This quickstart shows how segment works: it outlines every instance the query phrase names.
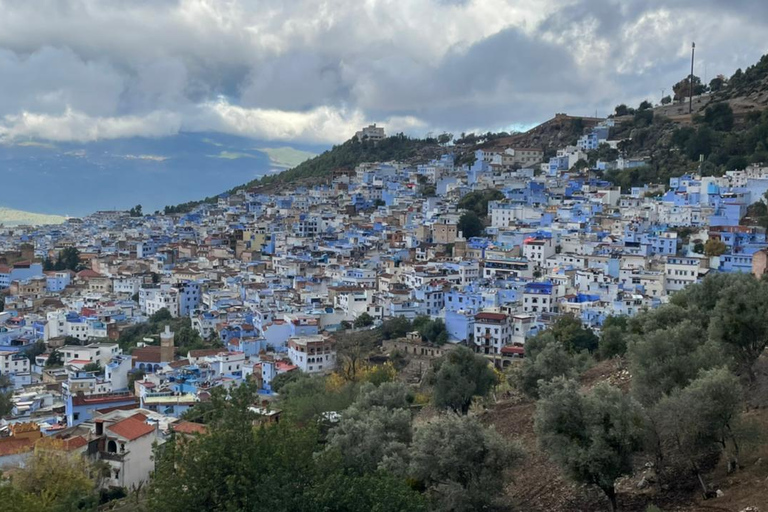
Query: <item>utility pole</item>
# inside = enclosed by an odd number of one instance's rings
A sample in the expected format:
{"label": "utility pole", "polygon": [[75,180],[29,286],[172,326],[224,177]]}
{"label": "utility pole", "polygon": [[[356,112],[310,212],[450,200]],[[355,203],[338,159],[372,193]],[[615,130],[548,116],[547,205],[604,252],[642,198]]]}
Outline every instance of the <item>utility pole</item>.
{"label": "utility pole", "polygon": [[689,97],[689,114],[692,114],[692,108],[693,86],[694,66],[695,46],[695,42],[692,42],[692,49],[691,68],[691,72],[689,82],[690,82]]}

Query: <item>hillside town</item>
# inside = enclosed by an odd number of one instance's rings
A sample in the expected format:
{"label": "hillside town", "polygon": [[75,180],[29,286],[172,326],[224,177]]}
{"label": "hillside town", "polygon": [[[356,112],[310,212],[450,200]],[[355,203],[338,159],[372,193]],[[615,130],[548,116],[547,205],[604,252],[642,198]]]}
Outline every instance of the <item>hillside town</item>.
{"label": "hillside town", "polygon": [[[450,144],[439,158],[414,164],[396,161],[368,163],[337,171],[322,184],[300,185],[269,193],[257,187],[223,195],[186,213],[142,215],[140,207],[127,211],[101,211],[54,226],[0,227],[0,371],[10,398],[9,412],[0,421],[0,469],[16,466],[47,440],[67,452],[90,454],[111,468],[102,485],[139,488],[153,470],[152,446],[171,437],[205,431],[206,426],[181,418],[188,410],[210,399],[213,388],[230,389],[245,381],[256,382],[261,400],[253,408],[266,421],[277,421],[280,409],[273,407],[272,381],[284,373],[328,374],[336,369],[339,333],[370,330],[394,318],[427,318],[442,331],[431,339],[413,331],[381,348],[383,359],[392,347],[430,359],[464,345],[502,371],[525,357],[525,342],[568,314],[598,334],[607,317],[632,316],[667,303],[672,295],[712,272],[765,274],[768,264],[766,229],[743,222],[749,208],[768,192],[768,168],[753,166],[716,176],[687,175],[623,191],[600,177],[604,171],[645,166],[644,160],[624,158],[615,150],[622,141],[609,139],[613,119],[600,119],[573,144],[546,155],[542,149],[491,144],[475,151],[473,161],[458,163]],[[359,140],[382,140],[383,128],[372,125],[355,134]],[[596,150],[616,157],[586,165]],[[166,321],[160,332],[140,331],[140,326]]]}

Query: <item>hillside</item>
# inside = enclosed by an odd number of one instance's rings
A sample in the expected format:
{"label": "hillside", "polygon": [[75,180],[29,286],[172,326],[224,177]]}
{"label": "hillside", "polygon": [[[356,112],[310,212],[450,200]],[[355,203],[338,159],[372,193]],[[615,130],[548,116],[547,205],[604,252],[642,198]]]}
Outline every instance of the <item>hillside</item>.
{"label": "hillside", "polygon": [[18,210],[2,207],[0,207],[0,225],[12,226],[17,225],[32,225],[55,224],[62,224],[67,218],[60,216],[35,213]]}
{"label": "hillside", "polygon": [[[312,184],[326,181],[337,170],[347,171],[352,170],[361,163],[383,161],[425,161],[440,155],[445,149],[433,138],[420,139],[407,137],[400,133],[375,143],[367,141],[361,142],[351,139],[299,164],[292,168],[276,174],[262,176],[228,190],[226,193],[233,193],[240,190],[255,188],[265,191],[275,190],[285,185]],[[184,213],[205,202],[213,202],[216,197],[208,197],[203,200],[189,202],[165,208],[166,213]]]}
{"label": "hillside", "polygon": [[[524,510],[530,512],[580,512],[586,510],[606,510],[605,499],[598,490],[570,482],[562,470],[542,450],[538,443],[534,429],[535,401],[513,392],[511,396],[490,407],[482,416],[485,424],[491,425],[508,440],[522,443],[526,453],[525,464],[511,474],[506,494],[511,510]],[[634,476],[620,479],[617,485],[620,491],[620,510],[627,512],[646,512],[649,505],[653,504],[665,511],[694,512],[708,510],[740,512],[750,505],[764,511],[768,504],[768,493],[763,492],[768,484],[768,465],[763,463],[768,456],[768,446],[760,445],[752,448],[742,461],[742,467],[737,473],[728,473],[726,462],[722,461],[706,474],[706,478],[714,488],[723,490],[723,497],[704,501],[694,481],[673,489],[657,485],[643,486],[640,482],[646,474],[645,459],[637,458]],[[624,358],[599,362],[580,376],[580,382],[585,391],[601,383],[610,383],[628,392],[630,377]],[[745,420],[764,431],[768,426],[768,411],[764,402],[751,404],[750,410],[745,415]],[[752,387],[752,396],[758,396],[768,383],[768,355],[759,362],[758,380]]]}
{"label": "hillside", "polygon": [[559,147],[575,143],[578,137],[582,135],[584,131],[596,125],[604,119],[591,117],[571,116],[566,114],[558,113],[551,119],[525,132],[497,139],[482,145],[479,147],[521,147],[542,148],[546,153],[551,153]]}
{"label": "hillside", "polygon": [[[693,97],[691,114],[687,99],[653,107],[649,102],[635,110],[622,105],[625,111],[611,116],[616,124],[609,135],[612,140],[623,139],[619,149],[624,158],[645,158],[647,166],[620,171],[607,171],[604,178],[624,188],[650,183],[666,183],[670,177],[699,170],[705,175],[720,175],[728,170],[745,168],[748,164],[768,162],[768,64],[768,54],[744,71],[738,69],[730,79],[723,79],[716,89],[702,86],[703,93]],[[450,149],[457,157],[457,164],[472,163],[476,149],[512,147],[533,147],[543,149],[545,158],[552,156],[558,148],[575,143],[579,136],[604,119],[558,113],[551,119],[523,133],[462,134],[451,146],[440,145],[435,138],[417,139],[398,134],[377,143],[349,140],[280,173],[265,175],[230,189],[228,193],[249,188],[257,188],[266,192],[278,190],[286,185],[313,184],[327,181],[337,171],[349,171],[360,163],[395,160],[409,162],[427,161]],[[205,202],[214,202],[215,195],[204,199],[166,207],[166,213],[184,213]],[[266,150],[274,161],[286,166],[295,163],[279,156],[279,150]],[[596,153],[589,157],[595,160],[600,156]]]}

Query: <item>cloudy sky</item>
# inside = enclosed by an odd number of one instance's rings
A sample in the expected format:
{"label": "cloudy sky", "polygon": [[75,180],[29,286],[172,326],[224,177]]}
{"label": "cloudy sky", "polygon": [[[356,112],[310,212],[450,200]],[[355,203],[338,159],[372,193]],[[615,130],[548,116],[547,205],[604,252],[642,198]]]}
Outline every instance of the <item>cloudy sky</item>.
{"label": "cloudy sky", "polygon": [[345,140],[363,123],[379,122],[390,132],[401,131],[417,135],[442,131],[494,130],[525,126],[545,120],[557,112],[606,115],[616,103],[656,99],[687,71],[691,40],[697,41],[697,74],[708,78],[753,64],[768,48],[768,2],[761,0],[343,0],[0,0],[0,137],[69,140],[169,135],[182,131],[217,131],[262,139],[326,144]]}

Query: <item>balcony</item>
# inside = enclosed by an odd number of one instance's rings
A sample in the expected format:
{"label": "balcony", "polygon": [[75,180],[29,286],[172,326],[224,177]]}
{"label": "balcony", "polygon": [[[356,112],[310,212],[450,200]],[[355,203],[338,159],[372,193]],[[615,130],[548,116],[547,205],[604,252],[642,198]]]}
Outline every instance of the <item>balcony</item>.
{"label": "balcony", "polygon": [[125,455],[130,452],[116,453],[104,451],[99,451],[99,458],[103,460],[114,461],[119,462],[123,462]]}

